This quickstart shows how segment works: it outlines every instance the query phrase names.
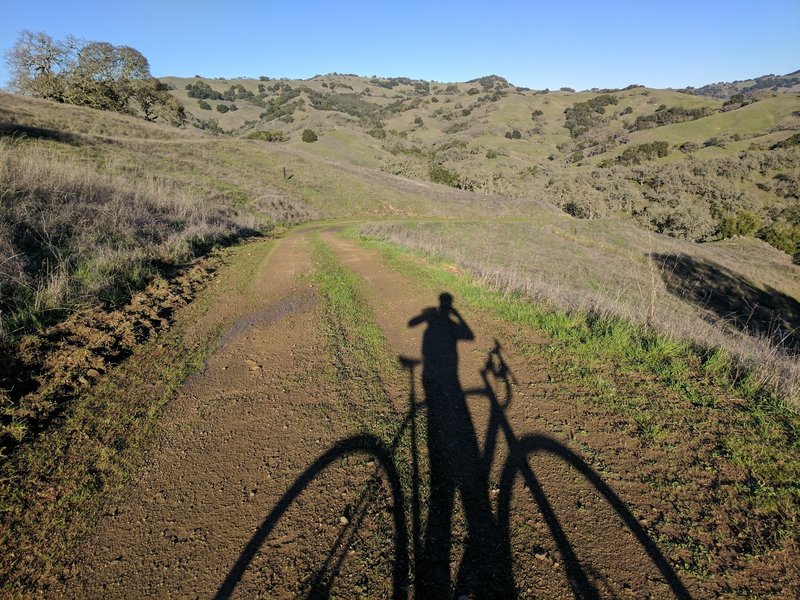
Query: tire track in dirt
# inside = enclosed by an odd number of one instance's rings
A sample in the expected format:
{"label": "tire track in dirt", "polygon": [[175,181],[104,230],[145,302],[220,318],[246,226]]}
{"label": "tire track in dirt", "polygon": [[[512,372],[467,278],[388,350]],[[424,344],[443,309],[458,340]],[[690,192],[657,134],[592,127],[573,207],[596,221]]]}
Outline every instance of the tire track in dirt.
{"label": "tire track in dirt", "polygon": [[[255,279],[255,307],[231,298],[233,305],[219,306],[219,313],[242,312],[240,319],[221,337],[218,350],[208,359],[206,371],[191,378],[163,417],[163,436],[129,490],[126,500],[103,518],[73,568],[73,574],[54,595],[70,597],[164,597],[209,596],[216,590],[261,520],[301,471],[329,444],[346,435],[352,422],[337,418],[337,406],[329,401],[340,393],[329,377],[330,359],[325,353],[324,331],[319,322],[319,297],[311,281],[304,276],[314,271],[305,233],[290,235],[278,245]],[[312,538],[336,531],[341,512],[318,516],[312,508],[309,516],[316,527],[282,539],[282,544],[296,543],[296,538]],[[331,496],[347,482],[341,480],[336,487],[326,486],[319,496]],[[213,309],[198,326],[207,328],[214,320]],[[247,596],[257,595],[245,580],[240,587]]]}
{"label": "tire track in dirt", "polygon": [[[488,492],[496,512],[501,494],[501,467],[509,457],[509,445],[498,430],[496,438],[486,438],[492,416],[491,403],[485,395],[470,396],[470,390],[479,390],[487,385],[481,376],[491,349],[499,341],[516,380],[506,400],[503,415],[518,439],[542,436],[554,438],[554,446],[542,442],[530,461],[540,487],[539,496],[552,510],[550,523],[532,497],[532,491],[518,474],[512,493],[508,532],[512,549],[514,583],[519,596],[561,597],[636,596],[674,597],[675,591],[666,584],[665,579],[617,509],[630,510],[612,505],[599,487],[579,472],[585,464],[587,473],[601,479],[585,461],[601,459],[614,479],[607,491],[635,499],[640,506],[662,509],[660,499],[638,481],[637,465],[642,450],[637,443],[619,435],[613,418],[597,413],[581,400],[584,390],[561,379],[542,351],[547,339],[531,331],[523,332],[485,312],[458,307],[475,335],[475,342],[461,342],[458,370],[461,386],[466,390],[470,420],[484,457],[493,456]],[[411,357],[420,357],[422,327],[410,328],[407,321],[435,303],[442,290],[411,280],[387,267],[379,256],[328,231],[323,238],[335,249],[343,264],[355,271],[369,288],[370,305],[392,348]],[[451,565],[452,582],[456,582],[465,547],[469,547],[465,515],[456,500]],[[565,539],[554,540],[553,524],[561,529]],[[634,527],[654,547],[637,520]],[[458,442],[451,442],[455,453],[464,449]],[[571,451],[582,464],[567,461]],[[683,584],[675,578],[673,582],[680,593]],[[566,552],[574,552],[571,569]],[[674,575],[666,561],[663,565],[669,575]],[[589,456],[581,457],[581,449],[589,450]],[[418,374],[417,390],[424,389]]]}
{"label": "tire track in dirt", "polygon": [[[364,429],[364,422],[353,417],[354,382],[337,381],[324,331],[321,298],[308,274],[315,269],[306,231],[299,230],[283,239],[255,278],[255,306],[221,306],[220,312],[241,311],[241,317],[222,337],[204,372],[191,378],[163,417],[163,435],[122,503],[103,518],[56,597],[210,597],[216,592],[264,519],[309,466],[329,448]],[[659,505],[635,479],[637,448],[621,440],[609,418],[592,412],[580,399],[581,391],[560,380],[538,348],[547,341],[520,331],[486,313],[463,309],[463,317],[476,334],[476,341],[460,343],[459,365],[460,383],[467,393],[470,426],[445,442],[456,455],[464,449],[463,437],[473,436],[482,456],[490,456],[485,489],[472,491],[487,499],[495,523],[508,537],[514,586],[520,596],[671,596],[671,590],[632,530],[598,485],[563,457],[531,444],[535,433],[553,437],[556,448],[570,449],[587,461],[587,453],[608,463],[609,484],[620,498],[654,509]],[[248,565],[233,595],[244,597],[289,597],[332,588],[343,597],[385,597],[392,594],[392,527],[387,524],[388,490],[373,482],[377,467],[370,456],[345,457],[317,475],[289,507]],[[419,358],[424,326],[410,328],[407,321],[436,303],[439,291],[392,271],[379,256],[327,230],[322,235],[344,266],[360,276],[369,304],[393,354]],[[535,481],[501,470],[510,450],[488,396],[469,392],[485,388],[483,370],[497,339],[518,382],[511,387],[502,418],[518,440],[528,436],[528,449],[538,449],[532,461]],[[452,584],[467,592],[479,585],[458,569],[484,548],[489,558],[499,556],[488,540],[475,539],[474,519],[463,512],[463,489],[456,493],[450,532],[450,565],[428,568],[438,576],[449,570]],[[387,392],[397,413],[386,420],[395,421],[409,409],[408,386],[393,383]],[[423,536],[430,499],[420,498],[418,535]],[[429,478],[428,451],[422,442],[418,455],[422,478]],[[419,367],[414,378],[418,403],[425,399]],[[425,553],[419,551],[417,573],[424,572]],[[439,489],[435,482],[429,493],[435,505]],[[497,507],[508,506],[506,527]],[[408,462],[408,455],[399,451],[394,460]]]}

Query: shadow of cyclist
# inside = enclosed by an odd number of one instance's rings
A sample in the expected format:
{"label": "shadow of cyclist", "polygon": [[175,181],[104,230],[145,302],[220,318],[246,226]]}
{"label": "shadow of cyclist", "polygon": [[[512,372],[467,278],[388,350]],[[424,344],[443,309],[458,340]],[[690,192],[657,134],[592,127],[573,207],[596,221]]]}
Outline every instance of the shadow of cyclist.
{"label": "shadow of cyclist", "polygon": [[466,520],[467,532],[466,546],[455,584],[455,595],[467,594],[476,597],[507,597],[514,593],[510,554],[499,533],[489,500],[488,472],[483,462],[477,435],[468,410],[465,395],[458,376],[458,341],[472,341],[475,335],[452,304],[452,295],[442,292],[439,306],[428,308],[408,322],[409,327],[427,324],[422,343],[423,367],[422,375],[428,426],[428,452],[430,467],[430,497],[427,522],[421,556],[417,558],[416,588],[418,597],[444,598],[451,594],[450,561],[452,541],[452,522],[455,493],[459,492]]}

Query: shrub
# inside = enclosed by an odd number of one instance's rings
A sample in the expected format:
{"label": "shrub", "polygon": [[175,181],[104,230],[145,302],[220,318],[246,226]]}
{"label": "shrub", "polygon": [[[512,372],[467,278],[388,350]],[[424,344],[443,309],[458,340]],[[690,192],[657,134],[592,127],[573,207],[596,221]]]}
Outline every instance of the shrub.
{"label": "shrub", "polygon": [[624,164],[639,164],[643,161],[667,156],[669,153],[669,143],[665,141],[653,141],[655,142],[628,147],[623,152],[617,159],[618,162]]}
{"label": "shrub", "polygon": [[719,147],[723,148],[727,145],[727,140],[725,136],[713,136],[704,142],[704,147]]}
{"label": "shrub", "polygon": [[578,218],[583,219],[587,219],[591,217],[590,213],[587,208],[581,205],[574,201],[568,201],[562,207],[563,211],[572,216]]}
{"label": "shrub", "polygon": [[287,139],[282,130],[272,130],[270,131],[256,131],[252,132],[246,136],[246,139],[257,140],[262,140],[270,142],[283,142]]}
{"label": "shrub", "polygon": [[464,122],[456,122],[444,129],[444,132],[448,134],[452,134],[460,132],[466,130],[468,127],[468,123]]}
{"label": "shrub", "polygon": [[723,104],[722,109],[724,111],[734,110],[748,105],[755,102],[756,98],[752,96],[746,96],[741,93],[734,94]]}
{"label": "shrub", "polygon": [[568,129],[572,138],[578,138],[587,133],[593,127],[597,126],[598,122],[596,115],[602,115],[605,111],[605,106],[617,104],[618,100],[616,96],[608,94],[601,94],[587,101],[575,103],[572,107],[565,109],[565,122],[564,127]]}
{"label": "shrub", "polygon": [[318,136],[313,130],[309,129],[305,129],[302,134],[301,141],[308,143],[312,143],[318,140]]}
{"label": "shrub", "polygon": [[206,83],[202,81],[198,81],[194,84],[188,84],[184,87],[188,92],[188,96],[192,98],[200,99],[223,100],[223,94],[214,90]]}
{"label": "shrub", "polygon": [[800,225],[793,225],[776,223],[758,232],[758,237],[779,250],[795,256],[800,252]]}
{"label": "shrub", "polygon": [[699,119],[710,115],[716,112],[711,108],[707,107],[703,107],[688,109],[679,106],[668,108],[663,104],[657,108],[656,112],[650,115],[644,115],[637,117],[630,129],[634,131],[655,127]]}
{"label": "shrub", "polygon": [[457,174],[440,165],[435,164],[431,164],[429,170],[429,177],[432,182],[447,185],[453,187],[457,187],[458,178]]}
{"label": "shrub", "polygon": [[228,112],[230,108],[226,105],[222,104],[217,104],[216,109],[217,111],[223,114]]}
{"label": "shrub", "polygon": [[489,159],[493,159],[497,158],[498,154],[496,150],[492,149],[488,149],[486,153],[486,158]]}
{"label": "shrub", "polygon": [[699,149],[699,145],[695,142],[687,141],[680,145],[679,150],[684,153],[690,153],[695,151]]}
{"label": "shrub", "polygon": [[723,219],[720,225],[719,232],[720,239],[725,239],[737,236],[752,236],[762,227],[763,223],[761,217],[749,211],[741,211],[735,216],[730,216]]}
{"label": "shrub", "polygon": [[[800,145],[800,133],[795,133],[790,137],[775,144],[770,149],[776,149],[783,148]],[[800,111],[795,111],[796,114]]]}
{"label": "shrub", "polygon": [[198,100],[198,104],[200,109],[205,110],[211,110],[211,106],[204,100]]}
{"label": "shrub", "polygon": [[414,118],[414,123],[420,127],[424,125],[423,119],[419,116],[418,116]]}
{"label": "shrub", "polygon": [[538,117],[543,115],[544,114],[542,110],[537,109],[531,112],[531,118],[535,120]]}

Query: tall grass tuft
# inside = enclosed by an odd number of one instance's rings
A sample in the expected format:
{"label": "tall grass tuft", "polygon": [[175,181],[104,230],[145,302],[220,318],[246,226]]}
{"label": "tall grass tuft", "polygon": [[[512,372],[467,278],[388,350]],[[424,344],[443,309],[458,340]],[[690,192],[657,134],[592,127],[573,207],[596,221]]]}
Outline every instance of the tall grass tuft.
{"label": "tall grass tuft", "polygon": [[[491,289],[517,294],[555,310],[540,314],[540,328],[557,337],[559,333],[574,327],[573,321],[602,323],[611,320],[626,322],[656,334],[653,338],[666,349],[677,343],[691,343],[704,357],[705,370],[713,377],[722,374],[750,396],[777,395],[789,409],[797,411],[800,406],[800,363],[796,350],[772,336],[736,328],[725,317],[716,317],[701,306],[694,306],[678,301],[663,285],[664,266],[650,259],[645,264],[620,256],[622,247],[596,248],[573,263],[563,264],[569,250],[548,248],[555,243],[539,229],[535,237],[509,245],[498,244],[490,227],[473,224],[466,230],[459,224],[451,224],[452,230],[437,225],[423,226],[401,223],[364,225],[359,229],[362,236],[385,240],[454,263]],[[571,239],[576,253],[584,251],[585,239]],[[514,235],[506,224],[500,231],[510,236]],[[538,260],[536,265],[520,263],[520,255],[530,262]],[[544,268],[547,262],[556,262],[555,268]],[[519,253],[514,257],[511,247]]]}
{"label": "tall grass tuft", "polygon": [[123,301],[154,277],[160,267],[183,263],[225,239],[253,232],[255,223],[242,223],[219,207],[198,201],[165,182],[101,174],[73,160],[67,160],[42,150],[39,143],[23,143],[0,139],[0,335],[7,339],[14,337],[32,326],[43,324],[81,305],[99,302],[114,304]]}

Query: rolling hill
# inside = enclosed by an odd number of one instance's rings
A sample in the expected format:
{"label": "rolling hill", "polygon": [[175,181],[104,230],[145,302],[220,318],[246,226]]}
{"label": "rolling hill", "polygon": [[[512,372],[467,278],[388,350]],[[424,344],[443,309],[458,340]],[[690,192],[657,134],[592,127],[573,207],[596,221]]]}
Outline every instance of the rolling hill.
{"label": "rolling hill", "polygon": [[[231,137],[267,136],[279,146],[300,149],[327,158],[422,181],[430,181],[485,194],[545,200],[578,217],[622,216],[650,230],[696,241],[718,240],[731,235],[725,223],[751,211],[758,217],[758,230],[738,233],[758,234],[780,249],[795,254],[800,236],[795,210],[798,185],[796,135],[800,130],[800,95],[789,87],[763,89],[741,101],[724,100],[684,91],[650,89],[633,85],[621,90],[570,91],[530,90],[516,87],[500,77],[490,76],[463,83],[440,83],[397,78],[371,78],[332,74],[305,80],[239,80],[163,78],[197,125]],[[646,184],[667,164],[672,181],[656,186]],[[305,129],[314,130],[319,140],[308,145],[300,140]],[[668,205],[672,218],[665,218],[663,205]]]}

